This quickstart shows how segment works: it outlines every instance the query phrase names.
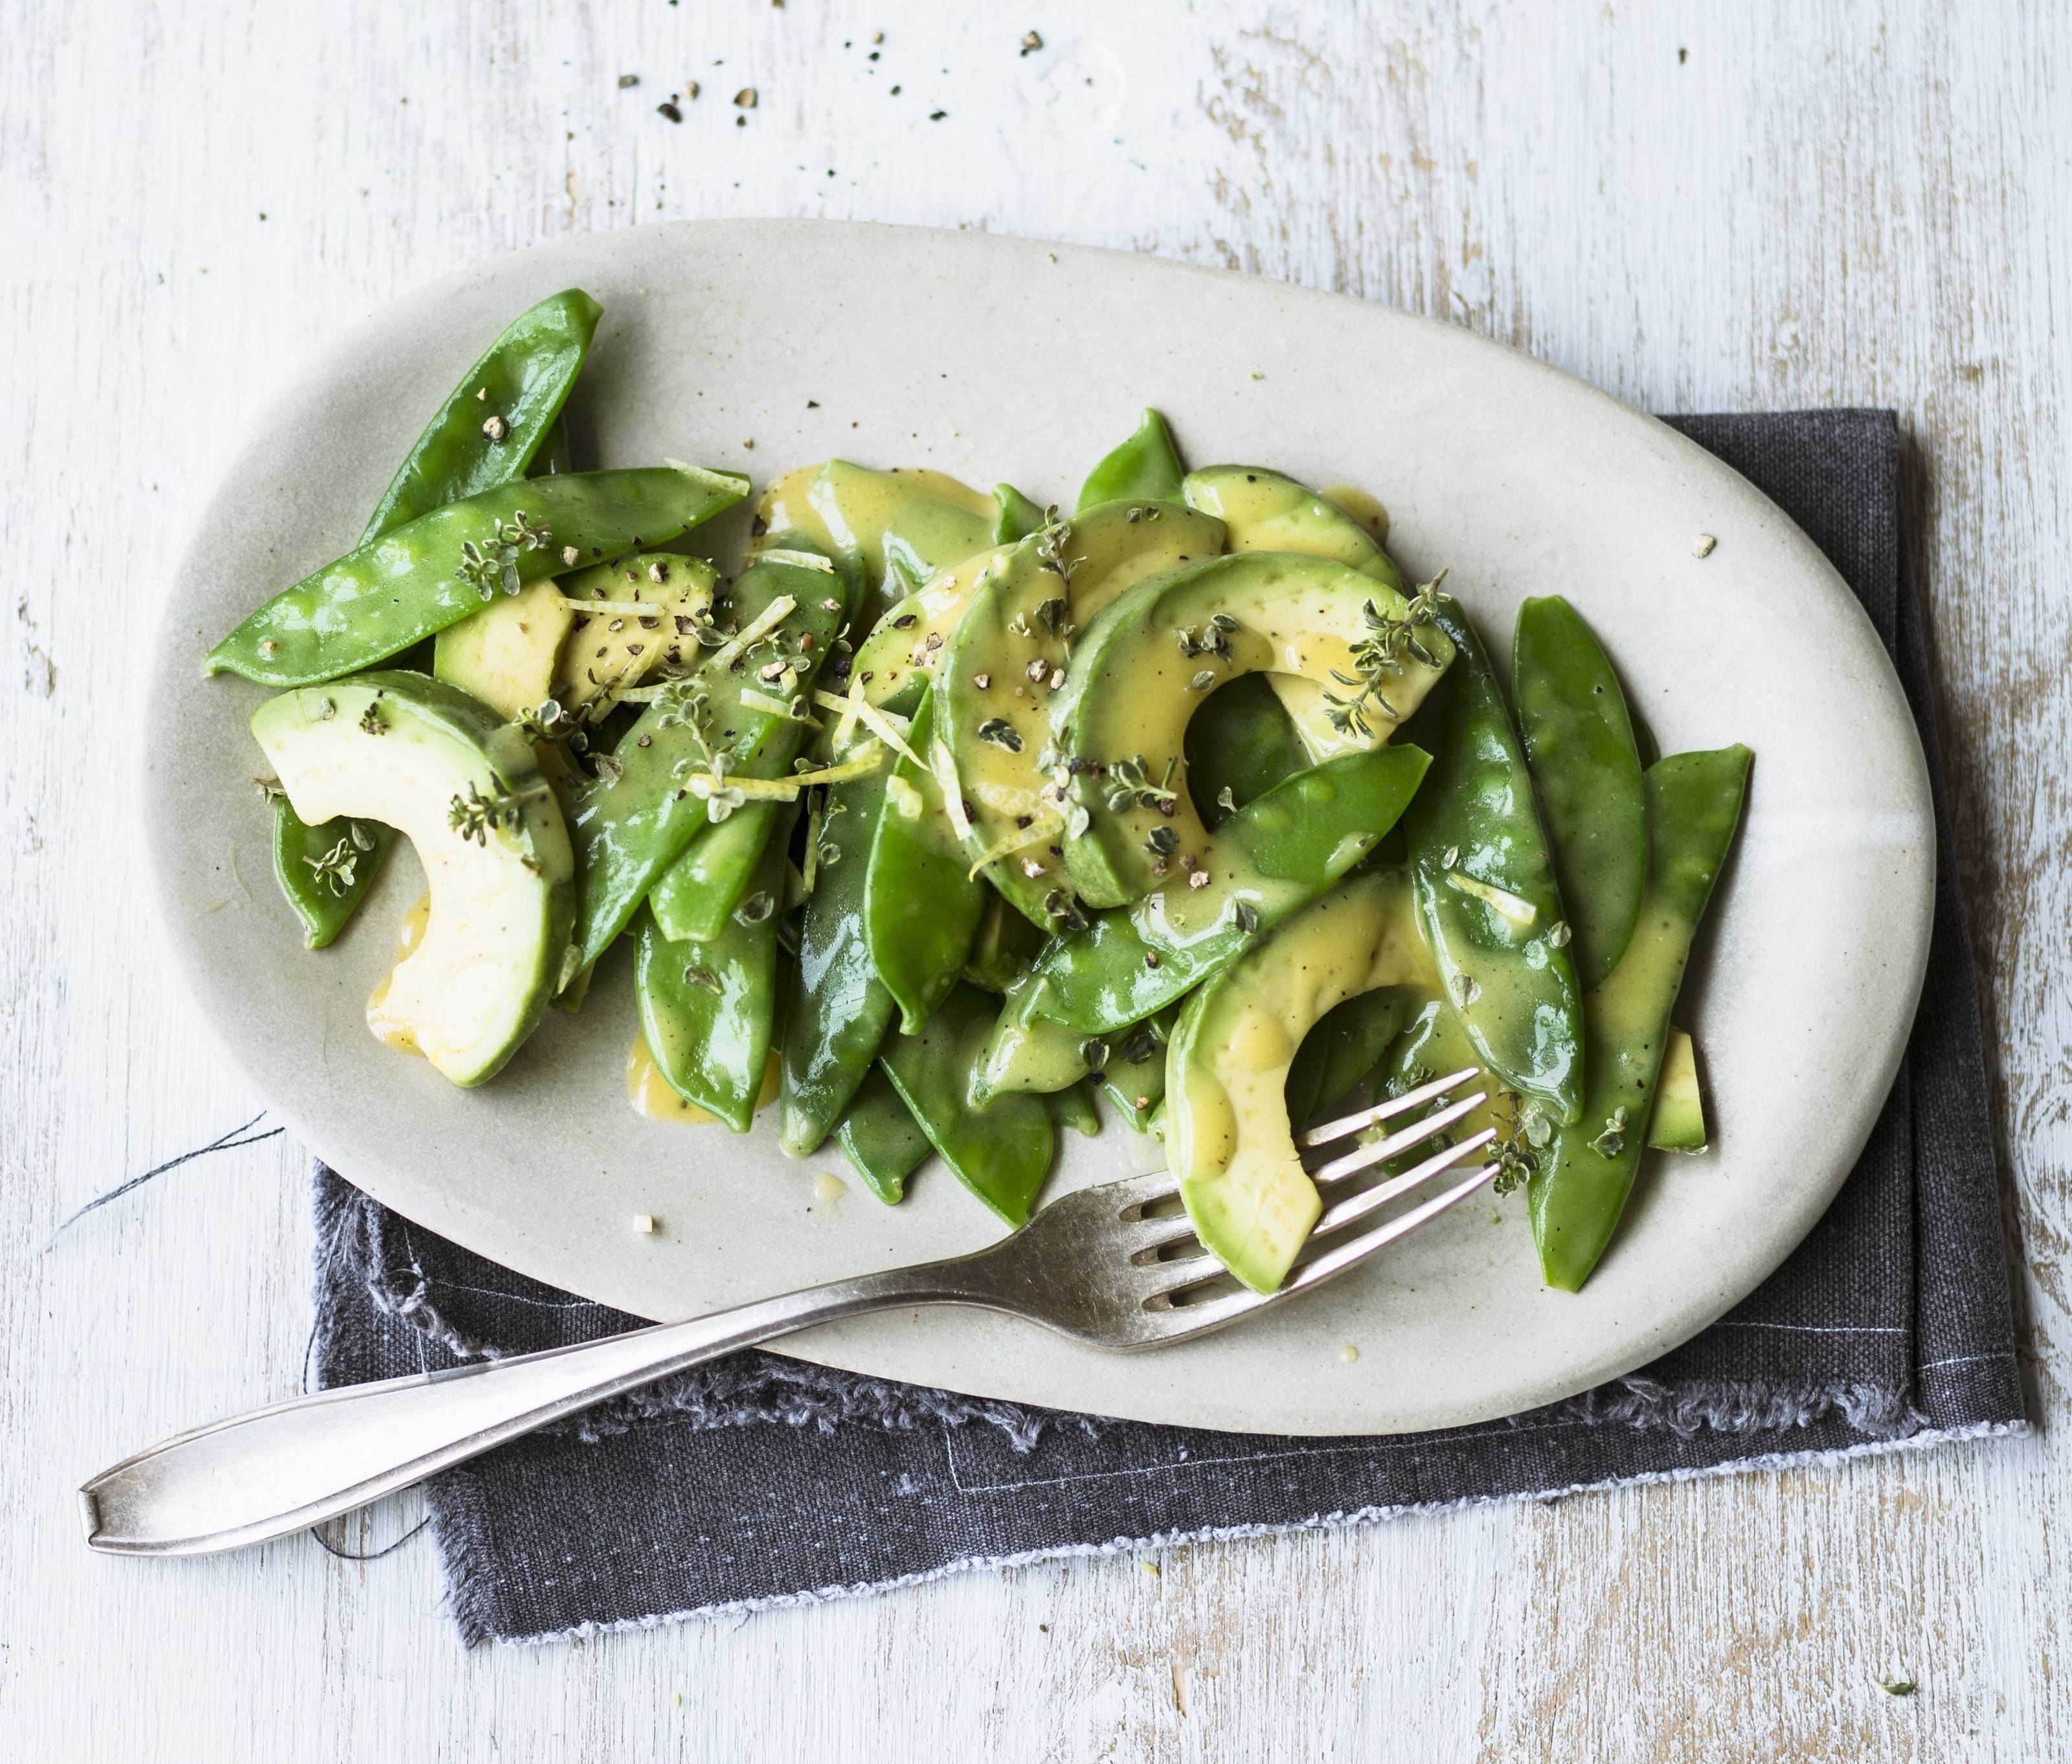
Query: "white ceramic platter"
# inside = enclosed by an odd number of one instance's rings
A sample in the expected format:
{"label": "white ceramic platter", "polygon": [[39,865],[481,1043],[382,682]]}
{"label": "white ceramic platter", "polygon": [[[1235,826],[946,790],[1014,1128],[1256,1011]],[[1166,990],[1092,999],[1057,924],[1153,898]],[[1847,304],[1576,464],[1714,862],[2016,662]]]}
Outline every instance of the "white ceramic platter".
{"label": "white ceramic platter", "polygon": [[[1744,480],[1664,426],[1564,374],[1465,332],[1372,305],[1141,257],[968,234],[816,223],[713,223],[643,227],[504,257],[411,294],[341,337],[265,413],[194,529],[154,648],[136,779],[153,893],[167,944],[204,1020],[307,1145],[406,1216],[525,1273],[649,1318],[674,1318],[821,1280],[979,1248],[998,1227],[939,1162],[890,1210],[853,1182],[838,1202],[816,1198],[816,1175],[848,1171],[834,1148],[803,1162],[781,1157],[769,1116],[754,1135],[643,1120],[627,1105],[622,1073],[634,1026],[628,958],[608,959],[579,1017],[554,1014],[498,1079],[468,1093],[372,1039],[361,1014],[421,878],[404,849],[337,947],[308,954],[269,874],[269,814],[250,782],[261,759],[244,726],[261,689],[199,674],[210,643],[280,588],[346,549],[427,415],[502,324],[547,292],[579,282],[606,310],[571,417],[584,463],[627,466],[675,456],[756,476],[837,454],[876,466],[920,465],[1067,502],[1087,465],[1155,405],[1194,463],[1239,459],[1372,492],[1392,516],[1392,551],[1420,577],[1441,566],[1500,656],[1523,596],[1564,592],[1601,635],[1665,752],[1745,741],[1758,755],[1747,816],[1679,1015],[1700,1039],[1717,1131],[1709,1156],[1650,1162],[1614,1249],[1581,1297],[1541,1289],[1520,1197],[1462,1207],[1367,1268],[1257,1322],[1157,1355],[1109,1358],[1005,1318],[944,1309],[893,1314],[791,1338],[783,1351],[861,1371],[989,1396],[1209,1429],[1318,1434],[1392,1432],[1473,1422],[1560,1398],[1639,1365],[1714,1320],[1774,1269],[1823,1211],[1864,1141],[1900,1059],[1924,969],[1934,883],[1929,795],[1922,753],[1897,680],[1863,611],[1813,545]],[[1094,1141],[1065,1133],[1054,1193],[1143,1165],[1145,1145],[1112,1120]]]}

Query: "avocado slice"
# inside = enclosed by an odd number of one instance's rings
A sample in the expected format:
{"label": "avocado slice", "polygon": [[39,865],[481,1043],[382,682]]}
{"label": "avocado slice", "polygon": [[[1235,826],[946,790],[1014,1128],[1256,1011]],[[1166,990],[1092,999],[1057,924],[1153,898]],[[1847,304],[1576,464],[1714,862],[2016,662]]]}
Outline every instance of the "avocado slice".
{"label": "avocado slice", "polygon": [[1418,929],[1409,878],[1401,870],[1354,876],[1301,911],[1199,990],[1182,1011],[1167,1051],[1166,1147],[1198,1238],[1242,1283],[1262,1293],[1278,1289],[1322,1208],[1295,1146],[1285,1094],[1291,1066],[1309,1030],[1343,1000],[1383,987],[1436,985],[1436,974]]}
{"label": "avocado slice", "polygon": [[565,713],[597,720],[622,693],[636,686],[660,663],[696,664],[702,652],[697,633],[701,625],[710,629],[718,576],[704,559],[664,553],[641,553],[583,570],[564,580],[561,589],[567,600],[655,607],[654,614],[638,615],[614,611],[576,615],[558,654],[553,693]]}
{"label": "avocado slice", "polygon": [[1436,666],[1406,651],[1363,670],[1355,646],[1367,646],[1379,623],[1409,626],[1411,607],[1396,590],[1330,560],[1258,551],[1215,559],[1140,585],[1110,605],[1079,643],[1067,684],[1051,707],[1059,765],[1069,798],[1063,853],[1067,871],[1082,899],[1093,907],[1121,906],[1149,894],[1174,873],[1215,874],[1219,834],[1210,833],[1192,803],[1183,771],[1185,730],[1195,709],[1216,687],[1247,672],[1301,676],[1349,704],[1346,733],[1356,748],[1382,746],[1420,702],[1453,656],[1453,644],[1434,627],[1419,627],[1419,644]]}
{"label": "avocado slice", "polygon": [[944,473],[926,469],[874,470],[837,458],[787,473],[773,481],[758,502],[752,528],[751,548],[797,547],[802,541],[837,561],[863,590],[853,611],[867,627],[886,604],[927,584],[939,571],[993,544],[1001,505],[996,498]]}
{"label": "avocado slice", "polygon": [[[1403,576],[1367,527],[1315,491],[1281,473],[1258,466],[1211,466],[1187,475],[1182,492],[1188,504],[1223,518],[1229,532],[1228,549],[1232,553],[1256,550],[1293,553],[1327,558],[1382,582],[1400,594],[1408,592]],[[1346,750],[1350,743],[1332,725],[1321,685],[1294,676],[1271,676],[1271,686],[1296,726],[1314,764]]]}
{"label": "avocado slice", "polygon": [[1233,553],[1255,550],[1294,553],[1329,558],[1403,593],[1406,586],[1400,572],[1365,527],[1310,488],[1276,471],[1257,466],[1219,465],[1190,472],[1182,482],[1182,495],[1189,506],[1222,519],[1228,530],[1228,548]]}
{"label": "avocado slice", "polygon": [[565,605],[561,585],[552,578],[528,584],[516,596],[500,595],[480,611],[441,631],[434,639],[433,671],[436,677],[471,695],[511,722],[536,709],[553,694],[556,665],[576,615]]}
{"label": "avocado slice", "polygon": [[932,681],[944,649],[981,581],[1013,553],[1013,545],[992,546],[938,572],[924,586],[892,605],[878,621],[855,654],[851,675],[867,702],[878,708],[911,716]]}
{"label": "avocado slice", "polygon": [[1113,501],[1046,528],[1020,544],[976,588],[944,649],[935,676],[936,731],[954,755],[968,819],[965,853],[1017,909],[1041,928],[1056,931],[1075,914],[1059,846],[1064,808],[1043,759],[1052,750],[1050,709],[1068,675],[1074,635],[1132,587],[1222,553],[1222,524],[1174,502]]}
{"label": "avocado slice", "polygon": [[1692,1038],[1672,1025],[1669,1031],[1646,1143],[1653,1149],[1694,1153],[1707,1150],[1708,1134]]}
{"label": "avocado slice", "polygon": [[475,1086],[493,1076],[536,1026],[561,976],[575,911],[573,853],[559,807],[521,731],[458,689],[419,673],[383,670],[274,697],[255,712],[250,725],[298,816],[311,824],[346,815],[393,826],[412,841],[426,877],[431,907],[424,935],[377,994],[384,1021],[456,1085]]}

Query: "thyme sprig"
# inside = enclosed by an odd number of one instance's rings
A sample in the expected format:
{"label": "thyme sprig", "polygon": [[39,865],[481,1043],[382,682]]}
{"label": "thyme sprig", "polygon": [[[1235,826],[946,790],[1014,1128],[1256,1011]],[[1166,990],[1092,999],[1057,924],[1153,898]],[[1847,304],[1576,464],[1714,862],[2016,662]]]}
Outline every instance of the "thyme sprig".
{"label": "thyme sprig", "polygon": [[1627,1108],[1622,1105],[1614,1108],[1607,1117],[1602,1131],[1589,1142],[1591,1149],[1606,1159],[1617,1158],[1623,1152],[1629,1123]]}
{"label": "thyme sprig", "polygon": [[1542,1106],[1536,1100],[1528,1101],[1514,1092],[1505,1092],[1507,1112],[1498,1120],[1498,1136],[1491,1149],[1498,1172],[1492,1184],[1492,1192],[1500,1196],[1523,1186],[1538,1170],[1540,1155],[1552,1141],[1554,1129]]}
{"label": "thyme sprig", "polygon": [[1325,690],[1327,721],[1336,733],[1371,739],[1374,731],[1367,709],[1371,702],[1390,722],[1401,722],[1401,713],[1383,695],[1383,685],[1402,672],[1406,656],[1430,668],[1441,665],[1438,656],[1419,633],[1435,623],[1439,588],[1448,573],[1442,569],[1433,581],[1420,585],[1400,615],[1382,612],[1371,598],[1362,607],[1366,634],[1351,646],[1352,675],[1333,668],[1332,677],[1342,685],[1359,689],[1350,697]]}
{"label": "thyme sprig", "polygon": [[545,549],[552,541],[552,530],[543,524],[535,525],[524,510],[518,510],[509,522],[497,523],[487,546],[479,545],[472,540],[462,542],[462,561],[455,576],[474,588],[482,601],[491,601],[498,591],[515,597],[524,586],[518,561],[524,553]]}
{"label": "thyme sprig", "polygon": [[456,794],[450,800],[447,824],[463,838],[486,846],[489,832],[505,825],[516,826],[523,815],[523,803],[520,793],[499,787],[485,796],[478,785],[471,782],[465,795]]}
{"label": "thyme sprig", "polygon": [[1149,783],[1147,761],[1141,755],[1116,760],[1107,767],[1107,805],[1111,812],[1122,813],[1137,807],[1152,809],[1170,817],[1177,807],[1178,792],[1172,784],[1178,762],[1170,759],[1157,785]]}
{"label": "thyme sprig", "polygon": [[302,861],[311,869],[314,884],[327,890],[335,898],[343,898],[353,887],[360,853],[350,838],[342,838],[319,857],[305,857]]}

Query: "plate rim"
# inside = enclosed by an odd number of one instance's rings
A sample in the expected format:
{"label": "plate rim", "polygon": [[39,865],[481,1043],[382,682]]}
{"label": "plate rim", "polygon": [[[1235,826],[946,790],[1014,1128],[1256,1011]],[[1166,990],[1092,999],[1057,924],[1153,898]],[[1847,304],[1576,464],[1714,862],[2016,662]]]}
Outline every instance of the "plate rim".
{"label": "plate rim", "polygon": [[[277,413],[335,378],[340,353],[409,309],[532,259],[583,254],[590,245],[679,238],[725,241],[742,233],[870,234],[956,242],[956,249],[1023,249],[1153,265],[1159,274],[1185,272],[1211,286],[1259,285],[1335,311],[1357,306],[1371,319],[1423,328],[1453,343],[1501,352],[1513,368],[1530,368],[1647,437],[1656,453],[1732,490],[1746,509],[1777,528],[1810,567],[1831,578],[1842,603],[1860,621],[1890,690],[1906,705],[1904,688],[1866,610],[1830,560],[1787,514],[1739,472],[1657,417],[1523,349],[1439,319],[1351,295],[1149,253],[1007,235],[884,223],[775,218],[676,220],[547,241],[476,260],[395,295],[314,344],[309,356],[253,400],[230,449],[182,532],[175,563],[150,620],[154,642],[138,660],[145,690],[135,693],[125,746],[130,835],[150,885],[144,890],[153,935],[170,957],[179,996],[216,1047],[314,1155],[329,1163],[320,1133],[295,1104],[278,1100],[231,1031],[208,1006],[202,949],[175,926],[171,854],[149,799],[146,731],[174,672],[155,659],[179,650],[171,637],[204,532],[252,468]],[[1910,711],[1911,793],[1926,840],[1913,899],[1905,1012],[1896,1013],[1879,1042],[1878,1079],[1848,1155],[1812,1186],[1790,1226],[1776,1231],[1748,1280],[1606,1347],[1605,1352],[1530,1386],[1499,1409],[1482,1404],[1400,1417],[1371,1417],[1356,1428],[1307,1429],[1314,1437],[1384,1436],[1479,1422],[1571,1396],[1638,1367],[1711,1326],[1767,1279],[1819,1221],[1862,1153],[1904,1059],[1926,974],[1937,883],[1932,792],[1919,730]],[[428,1179],[404,1195],[386,1182],[361,1183],[355,1185],[405,1217],[469,1248],[471,1207]],[[764,1344],[769,1351],[830,1366],[849,1367],[859,1356],[845,1347],[837,1326]],[[561,1272],[505,1243],[482,1253],[523,1274],[587,1296]],[[1157,1421],[1216,1431],[1257,1432],[1258,1421],[1157,1417]],[[871,1376],[898,1375],[857,1365]]]}

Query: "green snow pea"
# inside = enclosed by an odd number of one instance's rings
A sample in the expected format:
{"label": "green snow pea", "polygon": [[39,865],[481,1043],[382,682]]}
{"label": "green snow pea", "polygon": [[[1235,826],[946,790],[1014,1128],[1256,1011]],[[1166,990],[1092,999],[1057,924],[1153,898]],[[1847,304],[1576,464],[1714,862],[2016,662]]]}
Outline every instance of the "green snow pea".
{"label": "green snow pea", "polygon": [[1023,1095],[998,1097],[982,1109],[972,1105],[969,1079],[983,1053],[994,1021],[994,1001],[976,987],[956,985],[918,1034],[889,1037],[880,1063],[933,1145],[968,1188],[1011,1227],[1023,1225],[1051,1165],[1055,1137],[1050,1110],[1042,1097]]}
{"label": "green snow pea", "polygon": [[1292,719],[1281,704],[1267,674],[1244,674],[1212,693],[1189,722],[1184,740],[1187,783],[1198,812],[1213,831],[1228,816],[1313,763]]}
{"label": "green snow pea", "polygon": [[1006,993],[984,1055],[972,1074],[972,1100],[981,1108],[996,1096],[1018,1093],[1050,1094],[1062,1090],[1087,1075],[1092,1067],[1087,1054],[1096,1044],[1092,1038],[1042,1014],[1035,1007],[1043,983],[1032,973],[1022,976]]}
{"label": "green snow pea", "polygon": [[1367,854],[1395,824],[1424,777],[1430,757],[1414,746],[1400,742],[1388,747],[1350,753],[1288,779],[1231,817],[1219,831],[1219,851],[1227,857],[1207,885],[1197,890],[1181,874],[1129,907],[1096,915],[1087,930],[1054,941],[1032,972],[1046,982],[1037,1009],[1088,1035],[1108,1034],[1139,1022],[1234,960],[1256,939],[1322,893]]}
{"label": "green snow pea", "polygon": [[[902,1034],[915,1035],[956,985],[972,952],[989,890],[970,874],[935,775],[902,755],[886,787],[886,803],[869,849],[863,913],[865,932],[874,966],[901,1009]],[[933,762],[935,697],[924,697],[907,737],[915,753]]]}
{"label": "green snow pea", "polygon": [[1497,1078],[1513,1090],[1546,1104],[1560,1120],[1577,1120],[1581,1106],[1583,1032],[1581,1000],[1556,881],[1526,759],[1486,651],[1457,602],[1441,599],[1435,619],[1456,645],[1456,663],[1436,689],[1432,774],[1403,816],[1418,915],[1442,985],[1474,1047]]}
{"label": "green snow pea", "polygon": [[1342,1100],[1355,1084],[1373,1071],[1409,1022],[1420,1001],[1414,989],[1391,987],[1354,995],[1335,1005],[1305,1035],[1286,1079],[1285,1093],[1290,1120],[1298,1129]]}
{"label": "green snow pea", "polygon": [[519,315],[469,370],[421,435],[377,505],[361,537],[364,545],[432,510],[520,478],[558,424],[561,410],[586,358],[602,308],[583,290],[571,288],[550,296]]}
{"label": "green snow pea", "polygon": [[[508,592],[591,560],[668,541],[739,501],[748,488],[745,479],[691,468],[658,467],[557,475],[495,487],[421,515],[315,572],[249,616],[208,654],[206,672],[232,672],[264,685],[289,688],[320,683],[377,664],[474,612],[500,586]],[[483,578],[483,587],[463,574],[463,566]]]}
{"label": "green snow pea", "polygon": [[886,778],[882,771],[830,787],[822,826],[831,827],[845,855],[832,866],[817,865],[815,887],[804,903],[782,1050],[781,1145],[790,1156],[808,1156],[820,1145],[859,1093],[892,1020],[894,1002],[873,964],[863,923],[869,857],[884,800]]}
{"label": "green snow pea", "polygon": [[905,1180],[930,1154],[931,1147],[915,1116],[882,1069],[872,1065],[843,1116],[835,1135],[844,1153],[874,1195],[887,1205],[897,1205],[903,1199]]}
{"label": "green snow pea", "polygon": [[985,990],[1004,996],[1026,972],[1045,944],[1043,935],[996,892],[988,899],[964,977]]}
{"label": "green snow pea", "polygon": [[[735,780],[775,779],[787,775],[806,726],[796,718],[744,701],[744,693],[796,703],[808,693],[844,614],[839,580],[824,559],[779,551],[762,556],[736,580],[731,604],[738,630],[745,631],[782,599],[794,602],[780,622],[746,652],[730,654],[734,644],[713,651],[695,674],[648,706],[597,773],[576,789],[569,829],[578,855],[580,894],[572,972],[594,961],[627,925],[657,878],[707,827],[722,824]],[[709,800],[686,780],[709,777],[716,755],[728,761],[728,780]]]}
{"label": "green snow pea", "polygon": [[1752,756],[1745,746],[1667,756],[1647,771],[1646,782],[1652,866],[1646,896],[1630,941],[1615,968],[1585,999],[1586,1081],[1581,1121],[1557,1128],[1528,1182],[1530,1211],[1544,1278],[1550,1287],[1579,1291],[1610,1242],[1630,1193],[1649,1121],[1675,1005],[1694,937],[1738,825]]}
{"label": "green snow pea", "polygon": [[756,875],[762,911],[743,908],[709,942],[674,942],[667,939],[650,913],[641,919],[635,976],[636,995],[643,1031],[657,1067],[679,1094],[741,1133],[750,1131],[771,1046],[777,1003],[777,900],[782,887],[784,841],[773,838]]}
{"label": "green snow pea", "polygon": [[1101,503],[1128,499],[1181,501],[1184,473],[1166,424],[1158,411],[1146,409],[1137,429],[1096,464],[1082,486],[1075,508],[1081,512]]}
{"label": "green snow pea", "polygon": [[1520,609],[1515,629],[1512,685],[1523,744],[1544,816],[1560,893],[1573,940],[1572,957],[1579,984],[1586,993],[1600,984],[1617,964],[1634,929],[1646,885],[1649,842],[1647,803],[1634,733],[1625,700],[1608,660],[1590,631],[1564,598],[1527,598]]}
{"label": "green snow pea", "polygon": [[565,421],[558,417],[541,443],[528,468],[527,475],[533,477],[568,475],[574,471],[572,447]]}
{"label": "green snow pea", "polygon": [[1100,1130],[1100,1115],[1091,1091],[1083,1080],[1046,1097],[1054,1129],[1070,1129],[1086,1137],[1096,1137]]}
{"label": "green snow pea", "polygon": [[339,816],[314,827],[301,820],[283,795],[276,798],[273,849],[275,874],[283,894],[305,927],[306,947],[314,950],[332,943],[368,891],[395,837],[393,829],[378,822]]}
{"label": "green snow pea", "polygon": [[1095,1079],[1136,1132],[1145,1133],[1164,1104],[1166,1081],[1166,1049],[1178,1007],[1168,1006],[1141,1024],[1106,1038],[1104,1045],[1088,1051],[1105,1052]]}
{"label": "green snow pea", "polygon": [[745,898],[776,825],[784,804],[759,802],[745,805],[700,836],[654,884],[648,903],[665,935],[674,940],[701,940],[716,935]]}
{"label": "green snow pea", "polygon": [[994,545],[1010,545],[1042,530],[1046,524],[1046,510],[1013,486],[1004,483],[996,486],[994,493],[998,511],[993,532]]}

